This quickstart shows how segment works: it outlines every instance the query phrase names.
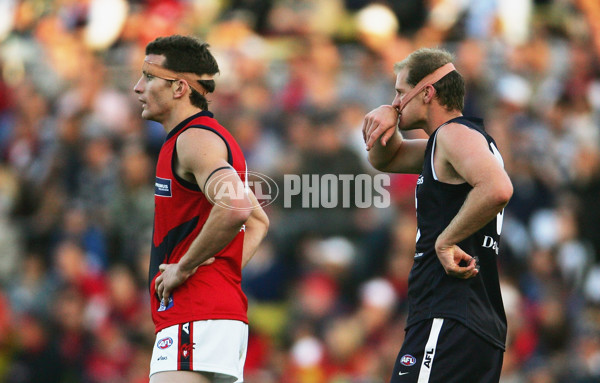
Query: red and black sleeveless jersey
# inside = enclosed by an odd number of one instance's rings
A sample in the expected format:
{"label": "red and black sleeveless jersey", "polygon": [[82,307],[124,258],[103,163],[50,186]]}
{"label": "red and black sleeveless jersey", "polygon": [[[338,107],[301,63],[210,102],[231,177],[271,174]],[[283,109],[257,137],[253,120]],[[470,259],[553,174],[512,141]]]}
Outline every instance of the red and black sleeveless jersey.
{"label": "red and black sleeveless jersey", "polygon": [[165,263],[177,263],[186,252],[193,241],[201,231],[213,207],[198,186],[179,177],[174,171],[177,139],[185,130],[193,128],[210,130],[220,137],[226,144],[228,152],[228,162],[240,175],[241,179],[245,183],[246,165],[244,156],[239,146],[230,133],[215,120],[211,112],[203,111],[186,119],[169,132],[160,152],[156,169],[155,192],[155,210],[153,238],[149,276],[152,316],[157,332],[175,324],[200,320],[221,319],[238,320],[247,323],[247,299],[241,288],[241,268],[244,234],[243,230],[221,251],[215,255],[215,262],[211,265],[199,267],[194,275],[172,292],[170,301],[163,306],[156,295],[154,281],[159,273],[159,265]]}

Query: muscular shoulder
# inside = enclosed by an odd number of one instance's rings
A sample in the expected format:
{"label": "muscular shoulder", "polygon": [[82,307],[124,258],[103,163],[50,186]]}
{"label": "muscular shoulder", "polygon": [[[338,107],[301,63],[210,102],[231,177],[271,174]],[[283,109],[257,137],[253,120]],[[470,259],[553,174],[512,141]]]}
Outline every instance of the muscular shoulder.
{"label": "muscular shoulder", "polygon": [[487,140],[481,132],[458,123],[452,123],[445,126],[441,127],[437,133],[436,140],[436,150],[446,161],[453,162],[460,159],[468,159],[475,160],[483,155],[487,156],[491,154]]}
{"label": "muscular shoulder", "polygon": [[207,163],[212,163],[218,160],[227,160],[227,148],[225,143],[222,138],[215,133],[207,129],[189,128],[178,137],[176,146],[179,163],[184,167],[188,169],[196,169]]}
{"label": "muscular shoulder", "polygon": [[473,185],[489,182],[492,178],[506,180],[508,177],[503,169],[502,165],[491,150],[486,138],[481,132],[461,124],[449,124],[440,129],[437,136],[437,146],[436,153],[441,154],[439,160],[443,161],[446,168],[451,170],[449,173],[457,179],[461,179]]}
{"label": "muscular shoulder", "polygon": [[443,147],[453,148],[459,150],[464,149],[472,145],[481,145],[485,148],[487,148],[487,141],[483,134],[478,131],[460,123],[451,123],[444,126],[439,129],[436,138],[437,144]]}

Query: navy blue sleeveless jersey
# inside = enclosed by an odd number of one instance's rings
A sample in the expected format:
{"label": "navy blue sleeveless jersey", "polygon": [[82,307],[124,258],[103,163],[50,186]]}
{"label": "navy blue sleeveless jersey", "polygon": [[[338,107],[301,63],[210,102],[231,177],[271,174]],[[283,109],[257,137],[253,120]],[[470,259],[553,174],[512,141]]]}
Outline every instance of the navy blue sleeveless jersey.
{"label": "navy blue sleeveless jersey", "polygon": [[409,278],[409,313],[407,323],[407,328],[420,321],[432,318],[451,318],[460,322],[487,341],[504,350],[506,337],[506,320],[499,283],[497,264],[498,246],[502,224],[503,212],[474,234],[457,244],[462,249],[468,254],[477,258],[480,269],[478,275],[469,279],[460,279],[446,275],[435,251],[435,243],[437,238],[448,225],[458,212],[472,188],[468,183],[452,184],[441,182],[437,179],[433,163],[437,133],[441,127],[449,123],[459,123],[479,132],[486,138],[489,148],[501,163],[502,159],[493,139],[484,130],[482,120],[459,117],[449,121],[438,128],[430,137],[427,145],[422,172],[418,179],[416,189],[417,220],[418,226],[415,259]]}

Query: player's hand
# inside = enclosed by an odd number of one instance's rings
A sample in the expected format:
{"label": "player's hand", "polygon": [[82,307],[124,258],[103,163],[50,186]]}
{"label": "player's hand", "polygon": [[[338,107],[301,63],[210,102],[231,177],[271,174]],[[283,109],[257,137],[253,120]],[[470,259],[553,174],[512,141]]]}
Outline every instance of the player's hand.
{"label": "player's hand", "polygon": [[[468,254],[456,245],[445,245],[436,243],[436,253],[447,275],[458,278],[464,279],[468,279],[476,276],[480,270],[476,259]],[[466,262],[467,266],[459,266],[462,261]]]}
{"label": "player's hand", "polygon": [[399,120],[399,114],[397,110],[390,105],[382,105],[365,115],[363,125],[363,138],[366,144],[366,149],[368,152],[379,138],[382,146],[386,146],[388,141],[396,131]]}
{"label": "player's hand", "polygon": [[161,264],[158,269],[161,273],[155,280],[155,290],[159,299],[166,305],[174,289],[184,283],[189,277],[195,273],[198,267],[212,264],[216,259],[212,257],[200,264],[200,266],[195,267],[190,273],[185,273],[180,269],[179,263],[171,264]]}

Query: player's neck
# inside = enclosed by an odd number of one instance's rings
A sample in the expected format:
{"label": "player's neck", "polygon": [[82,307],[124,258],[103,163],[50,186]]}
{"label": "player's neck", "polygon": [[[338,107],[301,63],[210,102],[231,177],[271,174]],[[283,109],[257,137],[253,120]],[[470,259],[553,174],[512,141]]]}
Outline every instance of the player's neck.
{"label": "player's neck", "polygon": [[190,104],[180,105],[177,107],[172,109],[172,111],[168,118],[163,121],[162,124],[167,134],[172,130],[180,123],[189,117],[202,111],[203,110]]}
{"label": "player's neck", "polygon": [[431,135],[439,126],[452,119],[458,117],[462,116],[462,112],[458,110],[454,110],[450,111],[443,107],[438,107],[434,108],[431,108],[428,115],[427,126],[425,130],[428,135]]}

